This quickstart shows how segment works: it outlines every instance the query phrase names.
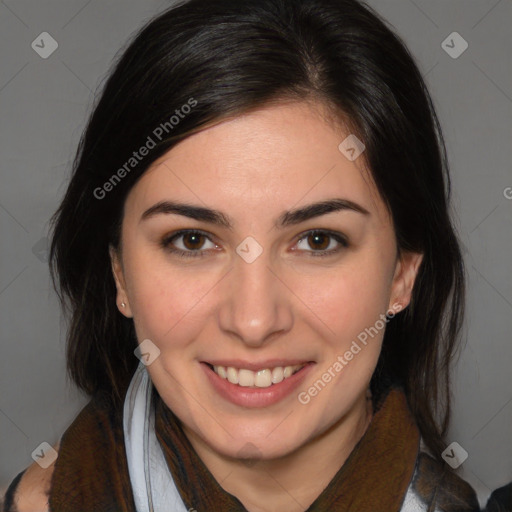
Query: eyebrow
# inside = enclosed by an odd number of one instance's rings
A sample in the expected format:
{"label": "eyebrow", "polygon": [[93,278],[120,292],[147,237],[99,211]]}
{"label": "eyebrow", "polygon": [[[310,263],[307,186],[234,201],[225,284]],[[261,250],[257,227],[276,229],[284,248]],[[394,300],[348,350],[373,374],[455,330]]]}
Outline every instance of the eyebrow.
{"label": "eyebrow", "polygon": [[[365,215],[370,215],[369,211],[358,204],[350,200],[337,198],[322,201],[282,213],[275,223],[275,227],[280,228],[299,224],[308,220],[330,213],[341,211],[353,211]],[[142,215],[140,221],[143,221],[160,214],[174,214],[224,227],[231,230],[233,227],[233,223],[228,216],[217,210],[189,204],[166,200],[157,203],[146,210]]]}

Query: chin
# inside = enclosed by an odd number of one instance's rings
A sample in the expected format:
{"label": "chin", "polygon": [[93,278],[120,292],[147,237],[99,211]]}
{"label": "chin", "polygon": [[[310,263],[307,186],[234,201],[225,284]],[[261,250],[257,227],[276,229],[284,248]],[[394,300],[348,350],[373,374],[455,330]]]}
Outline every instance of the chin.
{"label": "chin", "polygon": [[210,437],[204,440],[210,447],[214,451],[226,457],[251,461],[258,460],[271,460],[286,456],[299,448],[308,441],[303,433],[299,436],[292,436],[284,428],[280,434],[278,431],[261,433],[261,430],[257,433],[250,430],[244,429],[243,432],[229,431],[233,437],[229,436],[223,429],[217,439]]}

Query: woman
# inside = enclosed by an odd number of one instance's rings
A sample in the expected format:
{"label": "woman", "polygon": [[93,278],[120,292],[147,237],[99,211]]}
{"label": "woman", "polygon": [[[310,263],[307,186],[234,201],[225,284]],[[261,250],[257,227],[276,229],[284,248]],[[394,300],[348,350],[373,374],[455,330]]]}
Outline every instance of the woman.
{"label": "woman", "polygon": [[277,511],[478,511],[475,493],[443,460],[450,409],[449,371],[463,318],[464,272],[459,246],[448,214],[450,186],[443,139],[426,85],[405,46],[373,11],[353,0],[193,0],[162,13],[139,33],[115,65],[82,139],[66,195],[55,217],[51,254],[53,276],[64,305],[69,306],[68,368],[74,382],[92,398],[61,438],[56,462],[45,471],[35,466],[17,476],[9,490],[6,509],[56,511]]}

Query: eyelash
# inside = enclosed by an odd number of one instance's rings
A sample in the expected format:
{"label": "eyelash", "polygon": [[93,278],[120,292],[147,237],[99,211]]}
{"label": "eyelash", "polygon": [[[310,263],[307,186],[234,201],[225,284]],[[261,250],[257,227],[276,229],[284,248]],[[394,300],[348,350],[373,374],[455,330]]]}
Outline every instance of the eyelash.
{"label": "eyelash", "polygon": [[[186,251],[172,247],[171,245],[174,241],[187,234],[195,234],[202,235],[212,242],[208,233],[200,230],[181,230],[163,239],[160,244],[162,248],[180,257],[192,258],[205,257],[205,250],[200,249],[196,250],[190,250]],[[318,251],[307,251],[311,257],[325,257],[333,255],[339,252],[344,248],[348,248],[349,244],[345,237],[338,233],[327,230],[314,229],[301,234],[296,242],[299,243],[311,235],[316,235],[320,234],[329,236],[342,246],[335,249]]]}

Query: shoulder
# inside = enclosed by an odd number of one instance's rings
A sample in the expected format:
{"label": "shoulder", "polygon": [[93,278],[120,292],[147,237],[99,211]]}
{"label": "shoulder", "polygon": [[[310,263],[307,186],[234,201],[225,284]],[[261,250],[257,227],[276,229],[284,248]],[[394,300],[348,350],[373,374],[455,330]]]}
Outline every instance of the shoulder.
{"label": "shoulder", "polygon": [[110,394],[103,392],[94,396],[80,412],[62,436],[58,455],[52,480],[49,500],[50,510],[72,510],[76,511],[89,510],[120,510],[131,511],[135,510],[134,502],[125,450],[123,426],[123,405],[112,400]]}
{"label": "shoulder", "polygon": [[512,510],[512,482],[508,483],[508,484],[493,491],[489,498],[485,508],[483,512],[506,512]]}
{"label": "shoulder", "polygon": [[[15,479],[11,484],[6,494],[4,508],[5,512],[45,512],[49,510],[49,504],[48,504],[52,478],[55,465],[55,460],[48,468],[44,469],[35,462],[19,475]],[[59,442],[53,447],[58,453],[59,447]]]}
{"label": "shoulder", "polygon": [[6,495],[3,512],[47,512],[51,510],[85,510],[85,505],[91,510],[134,510],[133,498],[125,452],[124,443],[122,406],[112,400],[108,394],[100,393],[92,398],[80,411],[61,437],[60,441],[54,448],[59,455],[52,465],[44,470],[35,462],[13,480]]}

